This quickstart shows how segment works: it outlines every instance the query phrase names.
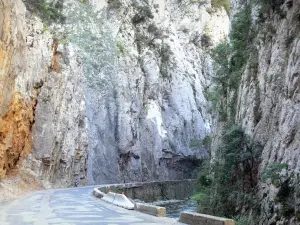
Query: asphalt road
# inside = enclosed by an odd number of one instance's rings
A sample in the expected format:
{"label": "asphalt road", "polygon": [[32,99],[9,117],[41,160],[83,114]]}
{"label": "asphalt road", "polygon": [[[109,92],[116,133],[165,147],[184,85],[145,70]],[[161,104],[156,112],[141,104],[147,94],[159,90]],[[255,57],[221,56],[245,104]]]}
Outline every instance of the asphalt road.
{"label": "asphalt road", "polygon": [[94,197],[92,194],[93,187],[86,187],[83,188],[47,190],[34,193],[22,199],[17,200],[7,204],[0,206],[0,225],[88,225],[99,225],[105,224],[109,225],[134,224],[136,225],[141,224],[145,225],[162,224],[181,224],[170,218],[160,218],[144,214],[136,211],[128,210],[114,206]]}

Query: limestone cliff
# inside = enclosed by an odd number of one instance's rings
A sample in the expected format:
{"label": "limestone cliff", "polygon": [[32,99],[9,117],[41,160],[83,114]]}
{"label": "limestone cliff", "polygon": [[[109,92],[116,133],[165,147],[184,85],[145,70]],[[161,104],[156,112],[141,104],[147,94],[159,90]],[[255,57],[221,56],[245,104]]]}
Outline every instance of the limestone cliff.
{"label": "limestone cliff", "polygon": [[0,28],[1,32],[1,58],[0,133],[1,170],[2,178],[11,169],[18,167],[34,176],[46,186],[74,186],[75,179],[79,179],[80,185],[91,183],[104,183],[187,178],[195,175],[194,171],[207,153],[201,146],[191,148],[190,142],[204,138],[211,130],[211,118],[207,109],[203,91],[209,82],[212,71],[211,60],[209,52],[218,42],[228,35],[229,19],[224,9],[212,8],[210,1],[197,1],[159,0],[148,1],[122,0],[106,1],[102,0],[84,1],[71,0],[57,1],[48,1],[24,0],[24,4],[19,0],[13,2],[1,0]]}
{"label": "limestone cliff", "polygon": [[[44,185],[49,186],[56,184],[60,186],[67,186],[75,180],[75,175],[86,178],[86,169],[85,164],[86,158],[85,113],[83,89],[83,75],[81,62],[71,45],[63,48],[63,44],[55,45],[56,41],[53,35],[36,15],[26,10],[25,6],[22,1],[11,2],[3,0],[1,4],[0,26],[1,32],[0,92],[1,103],[0,108],[0,143],[1,165],[0,173],[2,178],[14,169],[20,168],[40,180]],[[61,52],[56,49],[62,48]],[[85,183],[84,178],[81,183]]]}
{"label": "limestone cliff", "polygon": [[[102,1],[91,1],[96,8],[105,12],[102,19],[108,23],[110,36],[114,53],[107,55],[111,68],[103,64],[100,74],[90,81],[96,88],[91,86],[88,90],[87,104],[90,129],[90,141],[91,167],[92,177],[95,182],[136,181],[174,179],[179,179],[191,177],[200,160],[206,153],[201,149],[190,149],[190,141],[204,138],[211,131],[210,118],[203,93],[204,88],[209,81],[212,70],[209,50],[227,35],[228,25],[228,19],[225,11],[212,9],[209,2],[175,1],[110,1],[104,5]],[[106,52],[109,46],[105,46],[102,52]],[[106,45],[111,41],[105,40]],[[110,167],[106,165],[110,160]]]}
{"label": "limestone cliff", "polygon": [[[247,48],[250,52],[243,68],[239,87],[236,91],[235,104],[228,104],[229,110],[233,108],[235,113],[234,122],[241,125],[250,136],[263,146],[260,168],[259,198],[261,210],[260,224],[299,224],[299,177],[300,129],[300,79],[299,75],[300,67],[300,13],[300,2],[296,0],[268,1],[242,1],[234,0],[232,3],[231,24],[239,18],[239,13],[248,10],[251,24],[247,30]],[[260,179],[270,165],[287,165],[287,169],[282,169],[279,183],[275,184],[269,180]],[[218,122],[216,127],[220,128],[222,123]],[[228,98],[233,98],[234,92]]]}
{"label": "limestone cliff", "polygon": [[[288,0],[289,1],[278,1],[264,13],[265,21],[261,24],[257,24],[259,30],[255,45],[258,51],[258,69],[256,75],[252,76],[247,67],[244,73],[239,91],[238,100],[237,121],[240,121],[247,132],[253,135],[254,139],[260,142],[263,146],[262,161],[260,168],[261,174],[268,165],[276,163],[284,163],[288,165],[288,174],[283,176],[281,187],[276,187],[272,184],[261,184],[261,196],[263,199],[263,208],[266,213],[270,223],[279,224],[283,223],[288,224],[295,224],[300,219],[295,217],[299,214],[299,198],[298,193],[299,176],[300,132],[300,78],[299,74],[300,68],[300,22],[299,18],[300,2]],[[280,195],[283,191],[288,192],[287,196],[281,199]],[[285,182],[289,187],[285,190]],[[255,24],[255,15],[253,21]]]}
{"label": "limestone cliff", "polygon": [[0,20],[1,24],[0,29],[0,98],[0,178],[4,177],[7,171],[15,167],[18,161],[25,158],[31,150],[32,141],[31,140],[31,128],[34,118],[33,112],[36,103],[34,99],[27,98],[22,95],[19,90],[14,88],[17,76],[25,71],[25,64],[23,60],[25,56],[25,37],[24,33],[25,27],[25,6],[20,2],[16,4],[9,1],[1,1],[0,16]]}

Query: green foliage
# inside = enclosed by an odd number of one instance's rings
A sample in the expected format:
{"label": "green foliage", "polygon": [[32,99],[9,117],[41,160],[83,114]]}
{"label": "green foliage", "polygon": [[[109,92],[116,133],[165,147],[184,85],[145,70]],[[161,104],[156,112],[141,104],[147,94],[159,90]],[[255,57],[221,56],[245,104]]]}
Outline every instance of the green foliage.
{"label": "green foliage", "polygon": [[212,7],[216,9],[218,9],[224,7],[224,8],[229,16],[230,14],[230,0],[212,0],[211,3]]}
{"label": "green foliage", "polygon": [[122,42],[121,41],[117,41],[117,43],[116,44],[118,49],[120,53],[124,55],[125,53],[126,55],[126,51],[124,46]]}
{"label": "green foliage", "polygon": [[241,216],[243,217],[240,217],[236,219],[235,218],[236,224],[237,225],[248,225],[248,218],[245,216]]}
{"label": "green foliage", "polygon": [[222,143],[217,152],[214,160],[210,165],[205,168],[202,168],[198,180],[198,184],[200,192],[199,198],[197,199],[200,212],[221,216],[232,217],[236,216],[241,212],[242,208],[250,208],[257,204],[257,200],[255,196],[255,191],[258,181],[258,166],[260,162],[261,150],[262,150],[261,146],[253,142],[253,140],[247,136],[241,127],[236,125],[232,125],[227,128],[222,137]]}
{"label": "green foliage", "polygon": [[275,163],[268,165],[264,170],[262,174],[262,181],[266,182],[269,178],[275,186],[279,186],[281,182],[280,179],[280,174],[283,169],[288,169],[288,165],[283,163]]}
{"label": "green foliage", "polygon": [[285,41],[286,47],[289,48],[296,38],[296,36],[297,35],[293,34],[288,37],[287,38]]}
{"label": "green foliage", "polygon": [[211,147],[212,140],[211,136],[206,136],[206,137],[202,139],[202,143],[203,147],[207,148],[205,149],[210,149]]}
{"label": "green foliage", "polygon": [[284,0],[260,0],[261,5],[262,9],[260,9],[265,11],[267,10],[271,10],[279,12],[280,10],[281,5],[284,3]]}
{"label": "green foliage", "polygon": [[48,29],[49,31],[49,27],[48,26],[44,24],[43,27],[43,32],[47,31]]}
{"label": "green foliage", "polygon": [[217,76],[216,80],[218,83],[221,82],[222,78],[227,78],[229,75],[229,66],[228,62],[231,51],[229,43],[226,41],[221,42],[223,43],[218,44],[214,50],[212,52],[212,56],[214,60],[217,64],[219,69],[217,71]]}
{"label": "green foliage", "polygon": [[249,50],[248,48],[251,43],[250,37],[251,17],[251,10],[249,6],[247,6],[244,10],[237,15],[236,19],[233,20],[232,25],[232,29],[230,33],[230,37],[231,43],[232,48],[231,51],[233,55],[230,61],[230,73],[235,72],[239,73],[243,72],[241,70],[244,66],[249,56]]}
{"label": "green foliage", "polygon": [[118,9],[122,7],[122,2],[119,0],[109,0],[107,1],[108,5],[108,8],[111,9]]}
{"label": "green foliage", "polygon": [[203,174],[199,176],[198,181],[198,182],[202,188],[205,187],[210,187],[212,183],[212,179],[209,175],[205,175]]}
{"label": "green foliage", "polygon": [[226,99],[228,94],[228,82],[230,79],[229,67],[228,60],[230,56],[231,52],[229,43],[227,42],[222,42],[214,49],[212,51],[212,56],[215,62],[216,75],[217,76],[213,77],[214,86],[210,87],[211,88],[206,89],[204,94],[207,100],[211,102],[212,110],[214,111],[218,111],[219,113],[219,117],[222,121],[226,120],[227,116],[227,114],[225,104],[223,104],[222,99]]}
{"label": "green foliage", "polygon": [[189,145],[190,148],[193,149],[205,148],[205,149],[209,150],[211,146],[211,141],[212,141],[210,136],[206,136],[205,138],[201,139],[191,139]]}
{"label": "green foliage", "polygon": [[138,11],[132,19],[133,24],[137,25],[138,24],[146,21],[148,18],[153,19],[154,17],[154,16],[151,11],[150,7],[147,5],[140,5],[136,6],[137,11]]}
{"label": "green foliage", "polygon": [[69,43],[69,40],[67,39],[60,39],[59,42],[60,44],[65,45]]}
{"label": "green foliage", "polygon": [[204,95],[206,99],[212,103],[212,107],[214,111],[215,109],[216,111],[220,98],[223,97],[218,94],[220,93],[217,89],[217,85],[216,87],[210,88],[205,89],[204,91]]}
{"label": "green foliage", "polygon": [[53,22],[58,23],[62,23],[66,20],[62,13],[63,9],[64,0],[62,0],[54,2],[48,2],[45,0],[25,0],[25,4],[30,12],[37,14],[42,19],[44,23],[49,24],[53,23]]}
{"label": "green foliage", "polygon": [[191,198],[191,199],[198,201],[200,200],[201,196],[201,194],[199,193],[194,194]]}
{"label": "green foliage", "polygon": [[[216,46],[216,47],[212,52],[212,57],[215,61],[216,75],[213,79],[214,85],[212,91],[215,93],[208,93],[208,100],[211,100],[214,107],[219,113],[221,121],[232,121],[235,116],[235,111],[237,99],[237,93],[243,72],[248,59],[252,55],[252,62],[256,62],[257,54],[252,54],[254,48],[250,48],[253,41],[251,34],[251,14],[250,7],[246,6],[244,10],[239,13],[232,22],[232,28],[230,34],[230,43],[225,41]],[[225,105],[222,101],[225,99]]]}
{"label": "green foliage", "polygon": [[173,53],[172,53],[170,45],[163,43],[159,53],[160,53],[161,63],[160,68],[160,72],[163,78],[164,77],[169,77],[170,74],[169,69],[169,63]]}
{"label": "green foliage", "polygon": [[84,4],[88,4],[90,2],[87,0],[80,0],[80,2]]}
{"label": "green foliage", "polygon": [[201,37],[201,46],[208,48],[208,47],[212,46],[212,39],[210,35],[206,33],[204,33]]}
{"label": "green foliage", "polygon": [[192,148],[201,148],[202,146],[202,140],[200,139],[191,139],[190,142],[189,147]]}

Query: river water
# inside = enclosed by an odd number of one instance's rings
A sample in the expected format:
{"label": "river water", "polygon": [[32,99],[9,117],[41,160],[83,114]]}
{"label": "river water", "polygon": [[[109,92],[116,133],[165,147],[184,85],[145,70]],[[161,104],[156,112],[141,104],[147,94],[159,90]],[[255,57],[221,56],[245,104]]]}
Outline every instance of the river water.
{"label": "river water", "polygon": [[186,200],[178,201],[176,200],[156,202],[153,204],[161,206],[166,208],[167,216],[167,217],[174,218],[179,218],[181,213],[184,211],[195,212],[197,212],[197,203],[195,200],[190,199]]}

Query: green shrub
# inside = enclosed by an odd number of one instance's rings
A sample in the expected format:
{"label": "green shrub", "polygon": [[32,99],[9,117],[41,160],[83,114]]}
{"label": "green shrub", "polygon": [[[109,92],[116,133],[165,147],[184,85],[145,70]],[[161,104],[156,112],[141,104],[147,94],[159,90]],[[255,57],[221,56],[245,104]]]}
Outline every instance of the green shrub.
{"label": "green shrub", "polygon": [[249,137],[248,137],[240,126],[234,124],[227,127],[226,130],[222,136],[222,143],[217,151],[213,162],[205,168],[202,168],[198,178],[198,182],[200,193],[197,200],[199,205],[200,212],[219,216],[232,217],[239,215],[241,208],[253,208],[258,201],[255,195],[255,189],[258,183],[258,166],[260,162],[260,158],[262,149],[260,145],[256,143]]}
{"label": "green shrub", "polygon": [[297,35],[294,34],[290,35],[290,36],[286,38],[285,42],[286,48],[289,48],[296,38],[296,36]]}
{"label": "green shrub", "polygon": [[[232,22],[232,28],[230,34],[230,43],[225,41],[216,46],[212,53],[212,58],[214,59],[215,65],[216,76],[213,77],[214,87],[213,91],[215,92],[212,99],[213,105],[219,113],[219,118],[223,121],[229,121],[234,120],[235,116],[237,98],[237,94],[243,72],[249,58],[252,55],[252,60],[254,63],[259,54],[254,54],[250,54],[252,50],[251,46],[253,39],[250,28],[251,28],[251,11],[249,6],[246,6],[244,10],[239,13]],[[224,98],[226,103],[224,105]]]}
{"label": "green shrub", "polygon": [[205,148],[205,149],[209,150],[211,146],[211,141],[212,141],[210,136],[206,136],[205,138],[201,139],[191,139],[189,145],[190,148],[193,149]]}
{"label": "green shrub", "polygon": [[143,6],[137,6],[136,8],[138,12],[135,15],[132,19],[132,23],[136,25],[137,24],[144,22],[149,18],[152,19],[154,18],[154,16],[151,11],[150,7],[147,5]]}
{"label": "green shrub", "polygon": [[109,0],[107,1],[108,5],[108,8],[111,9],[118,9],[122,7],[122,2],[119,0]]}
{"label": "green shrub", "polygon": [[69,43],[69,40],[67,39],[60,39],[59,42],[60,44],[65,45]]}
{"label": "green shrub", "polygon": [[211,37],[209,34],[204,34],[202,35],[200,41],[201,39],[201,45],[204,47],[208,48],[208,47],[212,46],[212,42]]}
{"label": "green shrub", "polygon": [[211,136],[207,135],[209,136],[206,136],[206,137],[202,139],[202,143],[203,147],[207,148],[205,149],[210,149],[211,148],[212,140]]}
{"label": "green shrub", "polygon": [[211,3],[213,8],[218,9],[222,8],[223,6],[226,11],[229,16],[230,14],[230,0],[212,0]]}
{"label": "green shrub", "polygon": [[26,6],[29,11],[36,14],[42,19],[44,23],[49,24],[54,23],[52,22],[59,23],[64,23],[65,19],[66,19],[63,15],[62,11],[63,11],[64,0],[62,0],[55,2],[50,2],[50,3],[45,0],[26,0],[24,2]]}
{"label": "green shrub", "polygon": [[233,54],[230,63],[230,72],[237,71],[235,72],[240,72],[240,71],[246,63],[246,61],[249,57],[249,53],[248,49],[251,43],[251,40],[249,40],[250,35],[251,19],[251,10],[249,6],[247,6],[243,11],[239,13],[232,23],[232,28],[230,34],[230,39],[232,48],[231,50]]}
{"label": "green shrub", "polygon": [[125,48],[122,42],[121,41],[117,41],[117,43],[116,44],[118,49],[121,54],[125,54],[126,53]]}
{"label": "green shrub", "polygon": [[265,11],[269,10],[272,10],[277,12],[281,11],[280,10],[281,5],[284,3],[284,0],[260,0],[261,6],[262,9],[260,9]]}
{"label": "green shrub", "polygon": [[268,165],[264,170],[262,174],[262,181],[266,182],[269,178],[275,186],[279,186],[281,184],[280,175],[281,171],[284,169],[288,169],[288,165],[283,163],[275,163]]}
{"label": "green shrub", "polygon": [[236,223],[236,225],[248,225],[248,218],[244,216],[240,217],[239,217],[235,219]]}
{"label": "green shrub", "polygon": [[200,200],[201,196],[201,194],[199,193],[194,194],[191,198],[191,199],[198,201]]}
{"label": "green shrub", "polygon": [[43,27],[43,32],[47,31],[48,29],[49,31],[49,27],[48,26],[44,24]]}
{"label": "green shrub", "polygon": [[192,148],[201,148],[202,146],[202,140],[200,139],[191,139],[190,142],[189,147]]}

